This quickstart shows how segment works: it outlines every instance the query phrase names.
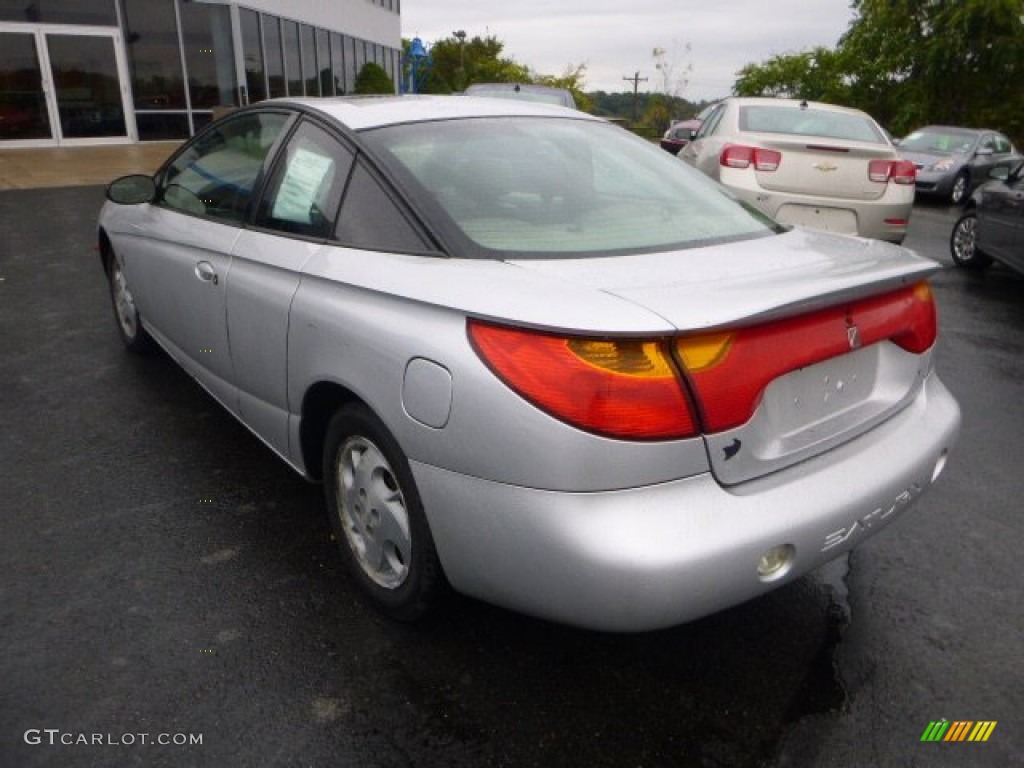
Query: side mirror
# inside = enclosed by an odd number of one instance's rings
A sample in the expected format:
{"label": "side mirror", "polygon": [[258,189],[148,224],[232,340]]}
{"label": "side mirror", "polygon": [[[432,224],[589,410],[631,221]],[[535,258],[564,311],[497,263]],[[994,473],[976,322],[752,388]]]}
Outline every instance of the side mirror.
{"label": "side mirror", "polygon": [[985,157],[990,156],[994,154],[994,150],[989,147],[985,147],[977,150],[975,154],[978,157]]}
{"label": "side mirror", "polygon": [[156,195],[156,185],[152,177],[141,174],[134,174],[119,178],[109,184],[106,190],[107,199],[117,204],[130,205],[152,202]]}
{"label": "side mirror", "polygon": [[689,137],[690,141],[693,141],[697,136],[699,129],[691,129],[689,132]]}

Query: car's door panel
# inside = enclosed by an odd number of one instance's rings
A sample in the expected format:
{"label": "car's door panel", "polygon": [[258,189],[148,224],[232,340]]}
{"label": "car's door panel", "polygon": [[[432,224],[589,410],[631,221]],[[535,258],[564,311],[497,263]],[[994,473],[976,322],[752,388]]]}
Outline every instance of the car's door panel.
{"label": "car's door panel", "polygon": [[242,420],[283,457],[289,454],[287,378],[289,311],[305,264],[323,245],[333,228],[338,207],[353,161],[353,153],[317,124],[305,120],[296,129],[283,148],[255,210],[251,228],[242,232],[234,248],[227,302],[227,323]]}
{"label": "car's door panel", "polygon": [[1024,240],[1024,180],[1018,180],[1008,183],[992,183],[985,187],[982,194],[983,200],[979,210],[980,223],[979,228],[979,248],[993,257],[1021,268],[1021,244]]}
{"label": "car's door panel", "polygon": [[132,273],[139,308],[147,327],[191,375],[234,412],[237,407],[232,381],[232,365],[225,320],[225,291],[230,265],[230,253],[240,231],[237,227],[184,215],[176,211],[150,205],[144,219],[148,237],[136,252],[136,268]]}
{"label": "car's door panel", "polygon": [[232,252],[270,151],[288,123],[289,115],[281,112],[251,113],[218,125],[185,146],[159,176],[156,204],[147,206],[141,227],[145,237],[138,251],[139,275],[136,287],[141,314],[156,339],[176,357],[184,368],[233,412],[239,411],[226,318],[226,300]]}

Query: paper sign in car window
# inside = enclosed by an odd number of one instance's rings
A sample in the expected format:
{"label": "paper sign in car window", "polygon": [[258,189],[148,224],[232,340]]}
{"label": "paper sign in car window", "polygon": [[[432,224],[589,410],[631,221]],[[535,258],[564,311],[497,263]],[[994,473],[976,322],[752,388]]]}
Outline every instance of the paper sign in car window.
{"label": "paper sign in car window", "polygon": [[289,158],[288,165],[273,206],[272,216],[276,219],[311,225],[311,212],[328,177],[333,171],[334,159],[299,148]]}

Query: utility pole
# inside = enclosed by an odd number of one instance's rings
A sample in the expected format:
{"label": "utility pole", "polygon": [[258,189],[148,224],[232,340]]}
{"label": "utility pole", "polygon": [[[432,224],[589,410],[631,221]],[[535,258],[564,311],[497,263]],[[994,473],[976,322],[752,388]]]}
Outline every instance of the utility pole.
{"label": "utility pole", "polygon": [[631,77],[625,77],[621,78],[625,81],[633,83],[633,114],[632,118],[634,126],[637,122],[638,118],[637,112],[638,104],[638,87],[640,82],[647,82],[649,78],[645,77],[641,78],[638,71]]}

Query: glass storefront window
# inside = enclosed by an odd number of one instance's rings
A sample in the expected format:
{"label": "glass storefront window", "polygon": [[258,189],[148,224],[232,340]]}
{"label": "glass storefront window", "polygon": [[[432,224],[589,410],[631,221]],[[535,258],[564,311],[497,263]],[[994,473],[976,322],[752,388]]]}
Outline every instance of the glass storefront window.
{"label": "glass storefront window", "polygon": [[184,109],[186,104],[176,20],[172,0],[122,0],[126,47],[136,109]]}
{"label": "glass storefront window", "polygon": [[317,74],[319,81],[321,95],[326,96],[334,96],[335,92],[331,75],[331,65],[329,39],[329,33],[323,29],[316,29]]}
{"label": "glass storefront window", "polygon": [[282,97],[287,95],[286,85],[284,75],[284,64],[281,33],[279,19],[272,16],[262,15],[266,60],[266,66],[269,90],[268,97],[273,98]]}
{"label": "glass storefront window", "polygon": [[234,54],[229,10],[228,6],[194,3],[181,3],[180,10],[183,38],[189,82],[189,91],[192,108],[207,108],[220,105],[235,105],[237,101],[235,89]]}
{"label": "glass storefront window", "polygon": [[266,88],[264,62],[261,43],[260,20],[259,14],[253,11],[245,9],[240,9],[240,21],[242,44],[248,99],[251,104],[266,98]]}
{"label": "glass storefront window", "polygon": [[315,33],[313,27],[306,25],[300,25],[302,70],[302,74],[304,81],[304,91],[307,96],[320,96],[317,70],[315,40]]}
{"label": "glass storefront window", "polygon": [[118,23],[114,0],[91,0],[87,2],[80,0],[0,0],[0,21],[31,23],[76,24],[117,27]]}
{"label": "glass storefront window", "polygon": [[0,37],[0,140],[50,139],[51,133],[47,109],[44,98],[39,60],[33,34],[3,33]]}
{"label": "glass storefront window", "polygon": [[140,141],[152,141],[182,139],[189,137],[189,127],[187,114],[183,112],[173,113],[149,112],[136,112],[136,122]]}
{"label": "glass storefront window", "polygon": [[348,91],[345,78],[345,52],[343,42],[343,36],[338,33],[331,33],[330,37],[331,47],[331,59],[332,77],[336,95],[343,95]]}
{"label": "glass storefront window", "polygon": [[304,95],[301,65],[299,27],[298,22],[283,20],[282,24],[287,78],[288,95],[293,97]]}
{"label": "glass storefront window", "polygon": [[360,73],[367,60],[366,53],[366,45],[364,40],[354,40],[354,46],[355,52],[354,69],[356,78]]}

